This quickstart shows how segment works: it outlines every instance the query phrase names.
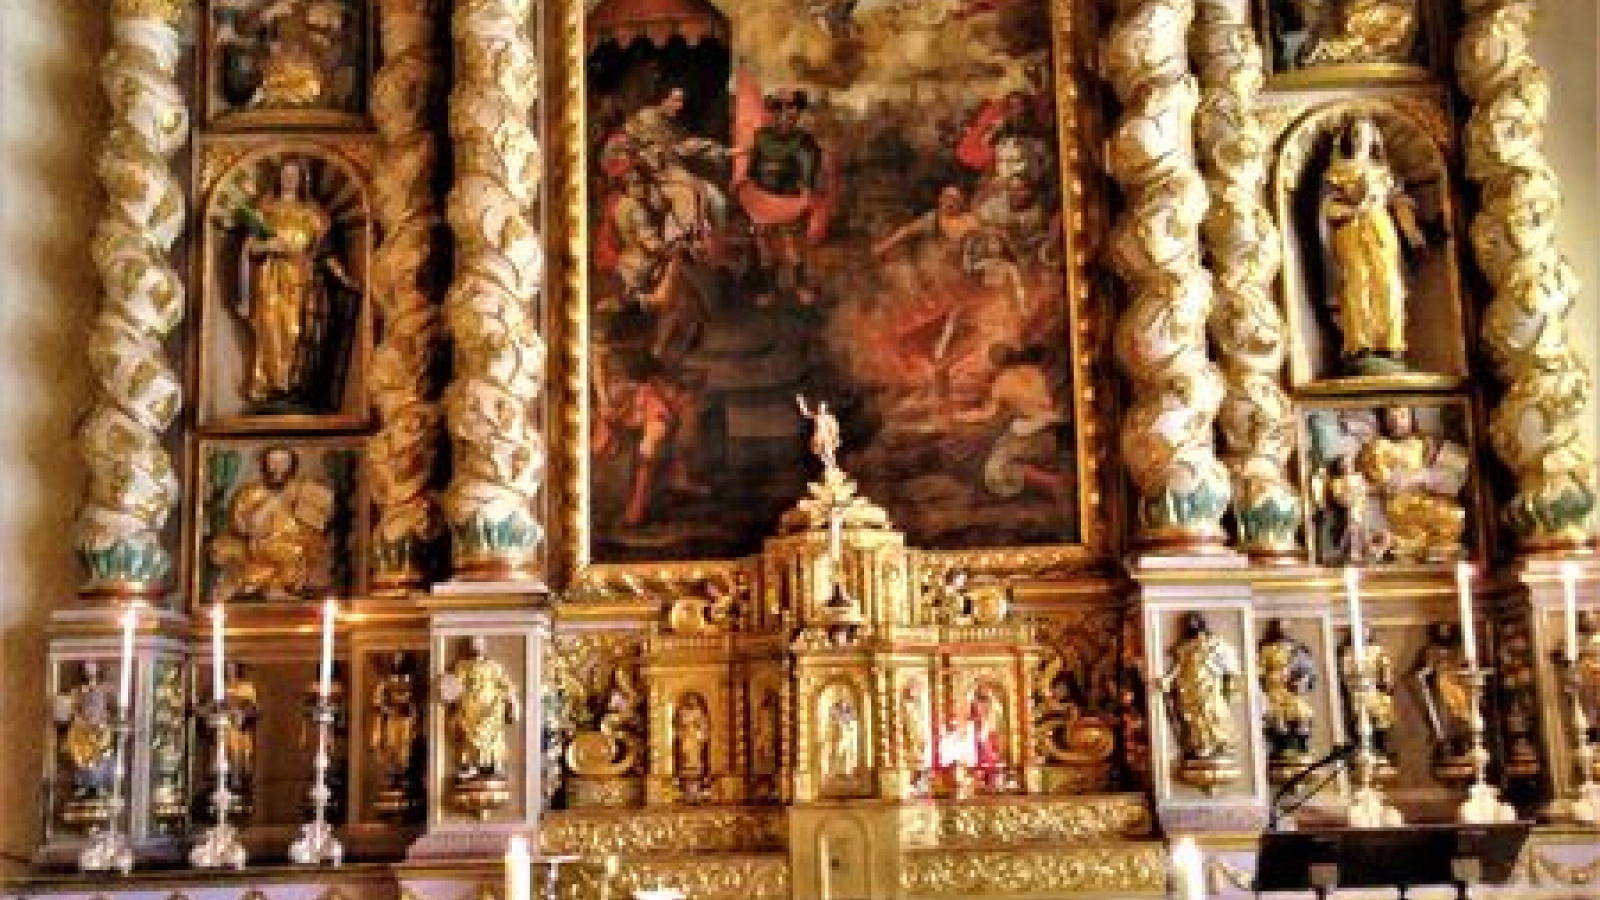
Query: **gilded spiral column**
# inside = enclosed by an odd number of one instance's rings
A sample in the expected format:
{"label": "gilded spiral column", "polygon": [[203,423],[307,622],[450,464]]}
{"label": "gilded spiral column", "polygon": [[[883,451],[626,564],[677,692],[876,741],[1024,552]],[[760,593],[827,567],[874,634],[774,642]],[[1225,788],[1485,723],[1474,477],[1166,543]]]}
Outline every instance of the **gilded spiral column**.
{"label": "gilded spiral column", "polygon": [[384,64],[374,77],[372,108],[380,139],[380,172],[374,186],[376,218],[381,237],[375,253],[373,283],[381,337],[373,355],[369,386],[379,425],[368,446],[367,461],[373,506],[371,582],[378,590],[404,590],[425,583],[428,547],[442,533],[441,516],[428,491],[442,434],[442,412],[435,398],[435,359],[439,344],[440,316],[436,301],[438,280],[429,274],[437,268],[444,220],[432,188],[440,151],[430,121],[443,86],[437,27],[439,3],[414,0],[379,0],[379,33]]}
{"label": "gilded spiral column", "polygon": [[1201,0],[1194,46],[1200,75],[1201,97],[1197,120],[1201,160],[1212,202],[1201,228],[1215,280],[1218,301],[1209,325],[1227,387],[1218,421],[1223,441],[1223,460],[1231,476],[1239,548],[1257,558],[1282,559],[1299,555],[1300,501],[1287,468],[1296,443],[1293,405],[1280,381],[1287,349],[1285,323],[1273,297],[1273,283],[1281,263],[1280,234],[1264,203],[1269,164],[1268,141],[1256,110],[1265,75],[1262,50],[1251,25],[1250,0]]}
{"label": "gilded spiral column", "polygon": [[185,285],[168,256],[185,229],[184,190],[171,171],[171,159],[188,141],[189,113],[175,75],[184,51],[178,27],[186,5],[184,0],[112,0],[111,46],[102,63],[102,84],[111,109],[111,127],[96,166],[107,195],[107,206],[93,236],[92,255],[102,283],[102,298],[88,337],[88,359],[94,382],[93,401],[78,430],[78,445],[89,469],[87,491],[75,525],[74,544],[84,568],[83,593],[149,594],[164,591],[172,563],[161,534],[178,497],[178,483],[163,439],[182,407],[182,385],[163,344],[185,315]]}
{"label": "gilded spiral column", "polygon": [[536,574],[542,531],[535,507],[547,457],[538,416],[546,349],[535,320],[544,271],[534,208],[542,178],[539,146],[531,125],[538,86],[537,58],[529,31],[532,0],[458,0],[453,17],[455,84],[450,99],[449,124],[455,152],[456,179],[447,204],[447,216],[456,240],[456,273],[445,302],[446,323],[454,344],[454,379],[443,397],[453,451],[453,475],[442,506],[451,534],[455,577],[467,580],[515,579]]}
{"label": "gilded spiral column", "polygon": [[1580,426],[1592,385],[1590,372],[1569,339],[1566,317],[1579,292],[1577,278],[1555,245],[1555,214],[1560,201],[1559,185],[1541,150],[1550,95],[1547,77],[1530,53],[1530,30],[1537,0],[1466,0],[1467,19],[1457,47],[1457,67],[1462,88],[1473,103],[1466,131],[1467,175],[1480,186],[1480,208],[1470,228],[1477,261],[1494,289],[1483,319],[1481,336],[1506,390],[1491,415],[1490,438],[1495,451],[1513,472],[1517,492],[1503,513],[1525,552],[1559,551],[1580,545],[1594,533],[1595,477],[1593,455]]}
{"label": "gilded spiral column", "polygon": [[1148,548],[1181,553],[1223,541],[1220,521],[1230,501],[1229,475],[1215,454],[1213,427],[1224,396],[1224,382],[1208,354],[1206,327],[1213,303],[1213,281],[1201,262],[1199,232],[1209,199],[1195,159],[1193,124],[1199,91],[1189,68],[1186,39],[1195,14],[1195,0],[1120,0],[1105,50],[1106,74],[1123,107],[1109,142],[1109,170],[1123,192],[1125,211],[1111,234],[1112,262],[1127,287],[1129,302],[1116,327],[1115,352],[1133,387],[1120,436],[1122,455],[1136,490],[1139,542]]}

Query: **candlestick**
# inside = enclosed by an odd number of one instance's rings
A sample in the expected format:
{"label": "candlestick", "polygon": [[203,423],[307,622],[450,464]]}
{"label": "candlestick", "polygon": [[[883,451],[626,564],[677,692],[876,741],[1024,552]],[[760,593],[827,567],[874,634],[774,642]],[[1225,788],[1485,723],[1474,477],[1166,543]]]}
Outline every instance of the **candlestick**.
{"label": "candlestick", "polygon": [[214,701],[220,705],[225,701],[224,661],[224,647],[225,613],[223,605],[220,601],[213,606],[211,615],[212,623],[212,692]]}
{"label": "candlestick", "polygon": [[1578,570],[1577,564],[1567,560],[1560,565],[1560,573],[1563,589],[1565,642],[1564,655],[1569,667],[1575,663],[1578,653],[1577,607],[1576,601]]}
{"label": "candlestick", "polygon": [[134,641],[137,622],[137,601],[132,601],[122,615],[121,669],[119,679],[118,702],[119,708],[125,716],[131,705],[134,662]]}
{"label": "candlestick", "polygon": [[1344,568],[1344,581],[1352,650],[1358,665],[1364,665],[1367,657],[1366,637],[1359,594],[1359,570],[1351,565]]}
{"label": "candlestick", "polygon": [[1472,567],[1471,562],[1461,561],[1456,567],[1459,613],[1463,649],[1466,660],[1466,666],[1469,671],[1476,671],[1478,667],[1477,645],[1471,589]]}
{"label": "candlestick", "polygon": [[513,835],[510,839],[504,860],[505,868],[506,900],[532,900],[531,855],[528,839],[522,835]]}
{"label": "candlestick", "polygon": [[1500,800],[1498,789],[1487,781],[1487,772],[1491,757],[1486,742],[1486,725],[1482,711],[1483,696],[1489,672],[1478,668],[1475,660],[1470,660],[1461,673],[1469,689],[1469,711],[1468,722],[1470,746],[1468,756],[1473,765],[1474,777],[1467,791],[1467,797],[1458,810],[1458,821],[1470,824],[1490,824],[1516,821],[1517,814],[1514,807]]}
{"label": "candlestick", "polygon": [[1178,900],[1204,900],[1205,896],[1203,865],[1203,857],[1200,849],[1192,837],[1183,836],[1176,839],[1173,843],[1170,856],[1171,876],[1174,897]]}

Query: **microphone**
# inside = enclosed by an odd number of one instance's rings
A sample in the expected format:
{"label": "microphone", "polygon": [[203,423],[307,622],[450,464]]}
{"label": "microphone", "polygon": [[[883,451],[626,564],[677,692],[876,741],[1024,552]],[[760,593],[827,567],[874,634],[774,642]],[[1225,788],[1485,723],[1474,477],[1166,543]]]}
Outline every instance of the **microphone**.
{"label": "microphone", "polygon": [[[1355,743],[1342,743],[1334,746],[1322,757],[1307,766],[1281,786],[1272,798],[1268,826],[1268,831],[1276,831],[1281,818],[1296,811],[1318,793],[1337,773],[1337,769],[1346,759],[1355,754],[1358,748]],[[1315,775],[1332,768],[1314,789],[1296,798],[1294,792]],[[1286,803],[1285,799],[1292,799],[1293,803]]]}

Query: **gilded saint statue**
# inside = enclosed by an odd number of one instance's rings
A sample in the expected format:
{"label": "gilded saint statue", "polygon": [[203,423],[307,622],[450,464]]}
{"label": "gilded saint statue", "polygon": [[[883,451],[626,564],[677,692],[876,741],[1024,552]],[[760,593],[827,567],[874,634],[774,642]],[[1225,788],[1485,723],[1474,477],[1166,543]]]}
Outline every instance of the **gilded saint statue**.
{"label": "gilded saint statue", "polygon": [[1442,781],[1463,780],[1472,777],[1473,771],[1468,755],[1473,694],[1465,676],[1466,659],[1460,633],[1453,622],[1433,622],[1429,628],[1429,640],[1419,653],[1412,675],[1418,688],[1434,745],[1433,770],[1435,777]]}
{"label": "gilded saint statue", "polygon": [[71,794],[61,815],[71,825],[92,825],[102,821],[109,811],[106,806],[111,786],[115,744],[114,719],[115,687],[103,681],[100,663],[87,659],[79,665],[79,683],[56,698],[55,716],[59,729],[59,752],[71,785]]}
{"label": "gilded saint statue", "polygon": [[1588,726],[1588,740],[1592,743],[1600,743],[1600,614],[1587,610],[1578,614],[1578,641],[1572,685],[1583,708]]}
{"label": "gilded saint statue", "polygon": [[1372,749],[1376,756],[1376,778],[1381,781],[1392,779],[1398,774],[1391,757],[1390,738],[1395,725],[1395,666],[1392,657],[1370,628],[1364,631],[1366,654],[1364,664],[1365,672],[1371,679],[1371,690],[1357,696],[1354,688],[1358,673],[1354,647],[1348,639],[1342,644],[1339,651],[1340,668],[1343,678],[1348,733],[1354,738],[1359,735],[1358,717],[1364,713],[1372,734]]}
{"label": "gilded saint statue", "polygon": [[258,689],[242,663],[230,662],[225,667],[224,704],[231,718],[231,727],[227,730],[225,747],[230,787],[237,796],[235,809],[245,809],[249,807],[256,770],[257,746],[257,733],[260,714]]}
{"label": "gilded saint statue", "polygon": [[860,765],[860,726],[859,713],[854,699],[843,691],[838,691],[825,706],[825,716],[821,724],[822,746],[819,751],[823,778],[849,778],[855,775]]}
{"label": "gilded saint statue", "polygon": [[473,636],[468,640],[465,654],[455,662],[441,683],[441,698],[448,704],[447,729],[454,743],[455,759],[455,799],[463,808],[485,815],[509,801],[508,776],[508,727],[520,720],[521,711],[517,687],[501,664],[489,656],[487,640],[481,636]]}
{"label": "gilded saint statue", "polygon": [[796,402],[802,416],[811,421],[812,429],[810,448],[813,454],[823,463],[825,476],[840,471],[838,456],[842,442],[839,422],[825,400],[818,400],[814,412],[803,395],[796,395]]}
{"label": "gilded saint statue", "polygon": [[709,711],[703,697],[697,693],[689,693],[680,698],[673,716],[673,751],[675,772],[681,779],[701,779],[707,776],[710,768],[709,753],[711,737],[711,725]]}
{"label": "gilded saint statue", "polygon": [[373,690],[370,706],[371,717],[368,738],[368,747],[376,764],[380,783],[375,805],[378,811],[387,815],[402,815],[416,806],[421,800],[417,766],[422,710],[420,691],[414,674],[415,664],[411,654],[397,650],[385,661],[383,673]]}
{"label": "gilded saint statue", "polygon": [[151,760],[153,783],[151,794],[152,813],[156,819],[165,823],[183,818],[186,808],[185,771],[188,699],[184,667],[170,662],[160,664],[152,692],[151,739]]}
{"label": "gilded saint statue", "polygon": [[1403,242],[1416,249],[1426,244],[1412,202],[1388,162],[1381,132],[1373,120],[1364,116],[1351,120],[1335,139],[1332,158],[1323,174],[1318,212],[1332,291],[1331,306],[1336,310],[1342,338],[1341,369],[1349,375],[1387,374],[1405,370],[1407,290]]}
{"label": "gilded saint statue", "polygon": [[1306,30],[1306,37],[1297,54],[1298,64],[1305,67],[1356,64],[1403,64],[1411,62],[1418,29],[1417,0],[1291,0]]}
{"label": "gilded saint statue", "polygon": [[1171,666],[1162,680],[1161,688],[1169,699],[1178,727],[1178,743],[1183,753],[1178,778],[1197,787],[1210,788],[1232,781],[1241,775],[1237,758],[1238,736],[1235,725],[1234,706],[1243,693],[1242,671],[1236,649],[1211,631],[1205,617],[1196,611],[1183,615],[1181,638],[1171,650]]}
{"label": "gilded saint statue", "polygon": [[216,590],[219,601],[242,597],[261,600],[290,600],[312,596],[329,588],[329,530],[335,510],[334,492],[327,484],[301,474],[299,452],[286,446],[269,446],[259,454],[259,479],[240,486],[228,503],[223,532],[210,538],[209,560],[221,571]]}
{"label": "gilded saint statue", "polygon": [[1414,410],[1396,405],[1380,411],[1382,433],[1374,437],[1360,449],[1357,464],[1380,498],[1387,527],[1384,547],[1395,560],[1411,562],[1452,560],[1460,556],[1466,525],[1466,510],[1459,497],[1468,476],[1469,458],[1464,446],[1445,438],[1423,434],[1418,427]]}
{"label": "gilded saint statue", "polygon": [[1264,702],[1264,726],[1269,749],[1269,775],[1276,781],[1285,781],[1299,772],[1308,761],[1315,717],[1311,698],[1317,682],[1316,666],[1309,647],[1288,632],[1282,619],[1271,619],[1258,649],[1260,680]]}
{"label": "gilded saint statue", "polygon": [[332,247],[334,219],[310,194],[305,164],[290,158],[279,163],[275,190],[236,210],[236,219],[246,232],[240,246],[237,311],[248,327],[252,344],[243,393],[259,412],[325,412],[338,408],[342,373],[338,368],[349,340],[351,299],[361,291]]}

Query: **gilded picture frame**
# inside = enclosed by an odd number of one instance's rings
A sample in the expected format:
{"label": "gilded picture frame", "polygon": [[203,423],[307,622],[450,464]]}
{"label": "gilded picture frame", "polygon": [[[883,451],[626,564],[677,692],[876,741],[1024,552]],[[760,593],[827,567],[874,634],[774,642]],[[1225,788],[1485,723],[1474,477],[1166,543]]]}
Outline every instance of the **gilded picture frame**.
{"label": "gilded picture frame", "polygon": [[[600,117],[589,102],[589,55],[598,36],[589,32],[588,12],[596,4],[564,0],[549,7],[541,32],[557,45],[543,112],[552,167],[545,203],[550,232],[562,241],[548,255],[546,307],[551,337],[550,421],[551,473],[546,497],[552,554],[549,560],[555,583],[569,588],[569,600],[600,602],[639,599],[640,591],[725,578],[760,547],[754,539],[743,553],[609,559],[597,551],[597,518],[593,445],[600,411],[593,393],[599,367],[591,348],[598,322],[590,301],[598,285],[589,260],[598,236],[593,212],[597,192],[590,174],[608,148],[600,138]],[[1033,0],[1049,24],[1049,76],[1052,106],[1051,189],[1059,198],[1059,224],[1051,239],[1062,261],[1065,325],[1059,338],[1069,362],[1070,393],[1058,399],[1072,423],[1070,446],[1077,505],[1072,540],[928,548],[940,567],[961,566],[1019,582],[1059,582],[1092,567],[1110,552],[1107,476],[1110,394],[1100,386],[1111,320],[1091,262],[1110,221],[1096,167],[1104,128],[1092,103],[1095,82],[1085,62],[1093,55],[1093,4],[1079,0]],[[728,16],[736,16],[742,4],[723,4]],[[721,503],[739,505],[740,496],[722,496]]]}

